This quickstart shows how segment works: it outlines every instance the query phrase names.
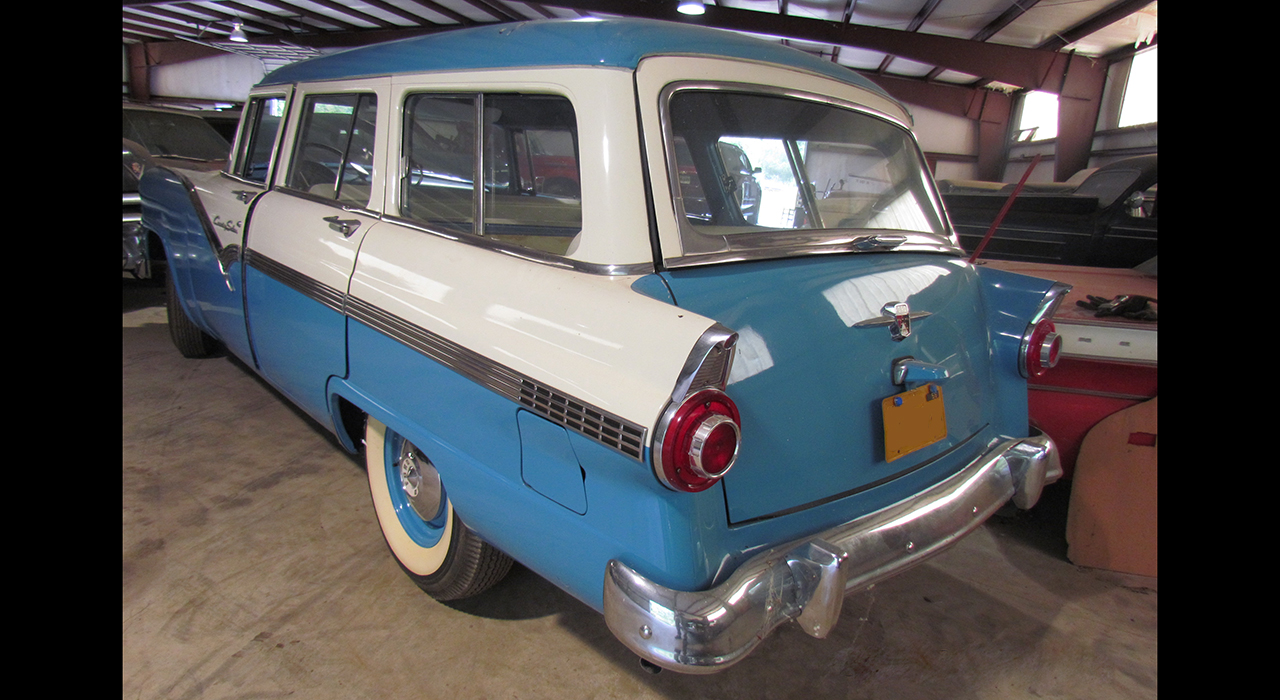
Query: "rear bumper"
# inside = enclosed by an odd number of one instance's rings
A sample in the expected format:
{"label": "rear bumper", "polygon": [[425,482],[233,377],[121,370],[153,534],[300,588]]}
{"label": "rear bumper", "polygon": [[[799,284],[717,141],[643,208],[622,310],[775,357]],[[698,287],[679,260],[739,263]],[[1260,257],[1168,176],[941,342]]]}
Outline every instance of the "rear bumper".
{"label": "rear bumper", "polygon": [[687,673],[716,672],[742,659],[779,624],[794,618],[808,634],[823,639],[838,621],[844,596],[885,579],[945,549],[975,529],[1008,501],[1027,509],[1038,500],[1042,486],[1057,480],[1062,474],[1056,446],[1047,435],[1001,441],[949,479],[916,496],[802,540],[776,546],[749,559],[716,588],[694,592],[677,591],[655,584],[615,559],[607,564],[604,586],[604,615],[611,631],[639,656],[661,667]]}

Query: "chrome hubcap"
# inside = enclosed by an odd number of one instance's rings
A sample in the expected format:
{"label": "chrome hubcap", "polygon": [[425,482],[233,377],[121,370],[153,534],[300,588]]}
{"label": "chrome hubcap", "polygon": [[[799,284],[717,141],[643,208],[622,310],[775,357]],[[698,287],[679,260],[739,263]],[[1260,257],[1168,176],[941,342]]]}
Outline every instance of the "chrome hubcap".
{"label": "chrome hubcap", "polygon": [[425,456],[419,454],[416,449],[406,441],[402,446],[397,464],[399,470],[401,487],[411,508],[424,521],[434,520],[439,513],[441,502],[441,485],[437,470]]}

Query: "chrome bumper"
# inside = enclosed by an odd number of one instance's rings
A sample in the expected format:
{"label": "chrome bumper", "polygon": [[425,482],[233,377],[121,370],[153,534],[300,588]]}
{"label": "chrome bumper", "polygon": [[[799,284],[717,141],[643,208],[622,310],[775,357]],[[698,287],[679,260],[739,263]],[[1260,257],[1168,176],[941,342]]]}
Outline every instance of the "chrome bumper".
{"label": "chrome bumper", "polygon": [[1042,487],[1062,477],[1057,447],[1047,434],[1001,442],[949,479],[920,494],[808,538],[771,548],[749,559],[718,587],[698,592],[677,591],[655,584],[615,559],[607,564],[604,588],[604,615],[613,634],[642,658],[664,668],[687,673],[711,673],[730,666],[745,657],[774,627],[794,618],[806,633],[823,639],[837,623],[845,594],[864,589],[948,548],[976,528],[1008,501],[1024,509],[1036,504]]}

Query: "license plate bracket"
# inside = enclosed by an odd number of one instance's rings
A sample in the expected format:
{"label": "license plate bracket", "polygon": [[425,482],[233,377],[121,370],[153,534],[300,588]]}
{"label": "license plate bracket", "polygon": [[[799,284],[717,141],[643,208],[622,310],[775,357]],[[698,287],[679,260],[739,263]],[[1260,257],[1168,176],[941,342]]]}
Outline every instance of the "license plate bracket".
{"label": "license plate bracket", "polygon": [[947,435],[944,399],[941,385],[931,383],[882,399],[882,411],[884,428],[885,460],[890,462],[941,440]]}

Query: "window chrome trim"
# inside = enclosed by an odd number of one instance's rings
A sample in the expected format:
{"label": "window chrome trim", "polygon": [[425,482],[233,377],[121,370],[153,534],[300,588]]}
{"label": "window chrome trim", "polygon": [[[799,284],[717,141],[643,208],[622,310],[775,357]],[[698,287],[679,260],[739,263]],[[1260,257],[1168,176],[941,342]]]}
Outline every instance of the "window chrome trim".
{"label": "window chrome trim", "polygon": [[[903,130],[915,146],[926,175],[928,171],[911,126],[895,116],[858,103],[828,95],[770,85],[725,81],[682,81],[668,84],[659,95],[659,111],[669,195],[677,216],[676,222],[682,245],[682,255],[675,257],[664,257],[663,263],[670,268],[686,267],[733,262],[782,258],[818,254],[866,252],[868,241],[893,229],[788,229],[734,234],[733,242],[725,241],[731,249],[704,253],[683,254],[684,240],[688,231],[705,236],[687,223],[680,196],[679,172],[676,167],[675,140],[668,104],[675,93],[685,91],[722,91],[741,92],[802,100],[841,108],[885,121]],[[966,256],[951,225],[931,174],[925,178],[928,194],[947,235],[901,231],[908,239],[893,249],[903,252],[934,252]]]}
{"label": "window chrome trim", "polygon": [[362,205],[342,201],[332,197],[326,197],[284,185],[276,185],[271,188],[271,192],[277,192],[315,203],[325,205],[339,210],[358,214],[381,220],[383,217],[382,213]]}
{"label": "window chrome trim", "polygon": [[656,269],[652,262],[621,264],[593,263],[555,255],[467,233],[430,227],[418,221],[384,213],[380,218],[384,221],[397,224],[413,230],[483,249],[507,255],[531,262],[588,274],[608,276],[626,276],[650,274]]}
{"label": "window chrome trim", "polygon": [[242,144],[242,140],[248,138],[248,130],[260,127],[260,121],[251,122],[246,120],[246,116],[256,119],[257,113],[242,114],[226,169],[221,173],[237,180],[269,190],[277,172],[286,130],[290,126],[289,119],[296,89],[296,85],[289,85],[287,89],[249,95],[245,103],[245,108],[251,106],[254,100],[282,99],[284,103],[284,114],[280,117],[268,162],[268,172],[262,182],[248,179],[235,173],[243,166],[245,155],[243,146],[247,149],[247,142]]}

